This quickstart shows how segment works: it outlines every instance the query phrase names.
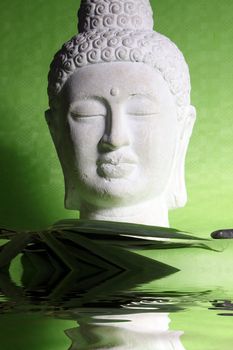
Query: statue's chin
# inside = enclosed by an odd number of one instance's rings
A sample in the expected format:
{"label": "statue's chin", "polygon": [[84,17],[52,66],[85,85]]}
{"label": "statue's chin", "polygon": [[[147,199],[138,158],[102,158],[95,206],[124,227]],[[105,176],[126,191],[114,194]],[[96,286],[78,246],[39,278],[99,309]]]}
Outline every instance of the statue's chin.
{"label": "statue's chin", "polygon": [[118,179],[114,179],[110,182],[105,184],[104,188],[99,186],[91,189],[89,188],[85,192],[84,188],[80,199],[81,203],[85,203],[90,206],[109,209],[130,207],[143,205],[143,203],[153,201],[157,199],[160,200],[161,196],[152,196],[148,193],[146,196],[142,189],[137,191],[133,191],[128,188],[127,183],[124,183]]}

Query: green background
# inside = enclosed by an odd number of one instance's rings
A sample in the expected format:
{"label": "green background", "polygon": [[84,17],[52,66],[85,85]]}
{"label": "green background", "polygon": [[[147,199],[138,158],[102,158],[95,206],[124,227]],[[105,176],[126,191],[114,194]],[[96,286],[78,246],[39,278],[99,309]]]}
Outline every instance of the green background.
{"label": "green background", "polygon": [[[47,105],[47,72],[54,53],[60,48],[61,44],[76,33],[76,13],[80,2],[76,0],[67,1],[63,0],[14,0],[0,2],[1,33],[0,76],[1,80],[0,97],[0,204],[0,226],[31,229],[43,228],[60,219],[79,217],[76,212],[68,211],[63,208],[64,185],[62,173],[43,115]],[[232,183],[233,163],[233,134],[232,117],[233,67],[232,63],[233,51],[233,33],[232,24],[233,4],[232,0],[197,0],[157,0],[152,2],[155,16],[155,29],[171,38],[183,52],[190,67],[192,86],[192,102],[197,110],[197,120],[188,153],[186,167],[186,176],[189,200],[186,207],[170,213],[171,226],[203,235],[219,228],[228,228],[233,226],[233,187]]]}

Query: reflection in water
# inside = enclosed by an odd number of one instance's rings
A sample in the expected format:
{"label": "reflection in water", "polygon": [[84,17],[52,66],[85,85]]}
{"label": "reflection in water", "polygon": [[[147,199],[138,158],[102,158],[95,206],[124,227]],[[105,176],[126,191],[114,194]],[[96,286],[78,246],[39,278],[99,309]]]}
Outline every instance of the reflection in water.
{"label": "reflection in water", "polygon": [[212,307],[208,309],[212,310],[216,310],[220,313],[217,314],[220,316],[233,316],[233,302],[229,300],[214,300],[212,303]]}
{"label": "reflection in water", "polygon": [[102,315],[97,315],[93,314],[91,318],[78,316],[79,327],[65,331],[66,333],[72,341],[72,344],[69,350],[90,350],[97,349],[102,350],[106,349],[123,350],[135,349],[136,350],[185,350],[180,340],[181,332],[169,330],[169,324],[170,320],[167,313],[155,313],[151,312],[145,313],[129,313],[115,314],[113,309],[110,314]]}
{"label": "reflection in water", "polygon": [[[163,278],[177,272],[177,268],[140,255],[133,251],[132,247],[136,245],[138,250],[142,246],[142,250],[146,244],[148,240],[135,237],[137,233],[132,237],[125,236],[128,229],[132,231],[132,227],[121,225],[122,235],[104,226],[98,231],[86,223],[81,222],[77,230],[65,227],[46,232],[28,233],[3,232],[3,238],[7,238],[9,242],[2,246],[0,253],[0,266],[7,277],[11,262],[18,252],[22,254],[21,261],[23,272],[21,282],[23,287],[21,289],[15,288],[13,295],[20,293],[28,301],[41,299],[49,304],[58,304],[62,302],[64,307],[69,308],[103,302],[108,304],[110,303],[121,304],[121,297],[128,291],[139,285]],[[10,283],[10,279],[7,287],[7,278],[3,278],[0,284],[0,288],[11,297],[13,287]],[[181,234],[176,234],[180,240],[185,239]],[[96,230],[98,234],[98,241],[96,237]],[[153,244],[161,244],[160,241]],[[140,236],[144,233],[140,232]]]}
{"label": "reflection in water", "polygon": [[[135,225],[123,225],[99,224],[98,230],[89,223],[81,222],[79,227],[67,227],[62,224],[57,225],[56,229],[45,232],[15,234],[13,231],[2,231],[2,236],[5,240],[0,246],[0,313],[32,312],[66,320],[73,320],[78,323],[78,327],[64,331],[72,343],[69,350],[78,350],[110,349],[119,350],[136,349],[145,350],[185,350],[180,340],[182,332],[169,329],[170,314],[183,310],[202,298],[210,301],[209,291],[188,293],[176,290],[176,285],[171,284],[173,289],[164,290],[163,283],[166,279],[174,276],[179,271],[176,267],[139,255],[137,251],[149,249],[157,250],[168,249],[198,248],[211,249],[206,245],[192,237],[176,232],[165,232],[166,229],[148,230],[142,227],[134,233]],[[14,258],[20,254],[20,259],[17,263],[17,268],[21,267],[22,273],[20,283],[15,283],[11,272],[14,265]],[[157,239],[164,235],[171,240],[161,241]],[[155,287],[151,289],[146,287],[152,280]],[[156,281],[160,281],[160,287],[156,289]],[[213,302],[213,307],[220,306]]]}

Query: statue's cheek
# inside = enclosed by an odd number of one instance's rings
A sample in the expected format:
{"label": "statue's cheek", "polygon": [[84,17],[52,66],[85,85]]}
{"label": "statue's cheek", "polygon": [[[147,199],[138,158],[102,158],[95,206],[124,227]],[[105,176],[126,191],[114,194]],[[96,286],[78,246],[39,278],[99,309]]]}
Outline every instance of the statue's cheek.
{"label": "statue's cheek", "polygon": [[100,140],[104,133],[105,128],[105,124],[104,117],[100,116],[95,117],[78,118],[75,120],[69,117],[69,130],[73,145],[81,150],[79,152],[87,152],[90,147],[97,148]]}

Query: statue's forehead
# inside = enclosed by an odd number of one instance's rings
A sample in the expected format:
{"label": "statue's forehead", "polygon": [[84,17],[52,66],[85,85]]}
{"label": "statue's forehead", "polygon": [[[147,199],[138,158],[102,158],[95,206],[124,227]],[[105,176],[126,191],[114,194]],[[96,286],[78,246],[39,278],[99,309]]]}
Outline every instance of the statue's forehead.
{"label": "statue's forehead", "polygon": [[69,94],[84,94],[90,91],[91,93],[95,91],[108,93],[113,96],[117,96],[123,92],[134,94],[151,94],[160,89],[169,89],[160,72],[143,63],[134,63],[126,62],[124,63],[111,63],[92,65],[76,70],[69,79],[66,85],[66,89]]}

